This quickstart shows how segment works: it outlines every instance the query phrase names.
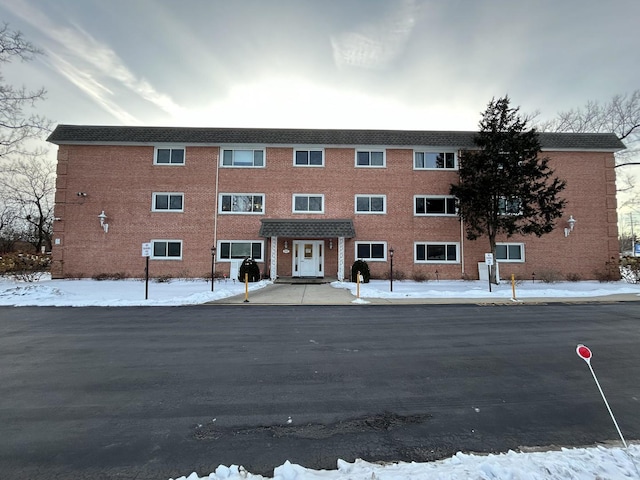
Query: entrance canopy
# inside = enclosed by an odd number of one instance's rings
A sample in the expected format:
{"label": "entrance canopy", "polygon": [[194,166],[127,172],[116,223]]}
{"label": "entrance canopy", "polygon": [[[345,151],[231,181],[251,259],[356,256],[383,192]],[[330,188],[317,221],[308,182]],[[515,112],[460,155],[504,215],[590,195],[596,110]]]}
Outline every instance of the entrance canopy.
{"label": "entrance canopy", "polygon": [[355,237],[355,231],[352,220],[346,219],[263,219],[259,234],[262,237],[284,237],[307,238],[334,238],[338,237],[351,238]]}

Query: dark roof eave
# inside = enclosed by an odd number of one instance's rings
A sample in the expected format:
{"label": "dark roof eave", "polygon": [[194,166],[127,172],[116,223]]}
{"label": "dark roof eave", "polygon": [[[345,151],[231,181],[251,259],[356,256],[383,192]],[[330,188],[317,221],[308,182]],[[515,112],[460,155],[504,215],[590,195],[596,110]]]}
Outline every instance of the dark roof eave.
{"label": "dark roof eave", "polygon": [[[244,144],[265,145],[301,145],[356,146],[377,145],[389,147],[403,147],[424,146],[469,149],[474,148],[474,138],[477,132],[467,131],[368,130],[248,128],[149,127],[61,125],[57,126],[47,139],[51,143],[59,145],[68,144],[130,144],[145,145],[168,144],[209,145],[240,145]],[[598,133],[562,133],[540,132],[539,137],[543,150],[581,150],[614,152],[624,149],[625,145],[614,134]]]}

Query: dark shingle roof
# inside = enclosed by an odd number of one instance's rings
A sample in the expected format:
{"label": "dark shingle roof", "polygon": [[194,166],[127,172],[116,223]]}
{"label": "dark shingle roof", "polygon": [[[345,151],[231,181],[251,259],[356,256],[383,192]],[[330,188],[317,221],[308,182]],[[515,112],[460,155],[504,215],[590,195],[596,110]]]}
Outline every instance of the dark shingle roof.
{"label": "dark shingle roof", "polygon": [[[401,146],[423,146],[465,148],[473,148],[475,132],[467,131],[362,130],[311,129],[251,128],[202,128],[180,127],[96,126],[70,125],[59,124],[46,140],[55,144],[157,144],[161,143],[219,145],[228,144],[281,145],[356,146],[360,145]],[[538,135],[543,149],[593,150],[615,151],[626,148],[615,134],[589,133],[551,133],[543,132]]]}
{"label": "dark shingle roof", "polygon": [[351,238],[355,237],[355,231],[352,220],[346,219],[263,219],[259,234],[262,237],[289,237],[306,238],[331,238],[340,237]]}

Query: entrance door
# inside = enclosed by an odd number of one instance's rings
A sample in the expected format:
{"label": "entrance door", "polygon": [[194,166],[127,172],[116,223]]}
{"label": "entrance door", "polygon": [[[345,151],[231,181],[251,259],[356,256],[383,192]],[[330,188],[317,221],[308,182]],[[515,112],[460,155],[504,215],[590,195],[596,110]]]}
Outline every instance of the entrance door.
{"label": "entrance door", "polygon": [[293,261],[293,277],[324,277],[324,251],[324,241],[310,240],[304,241],[293,241],[294,250]]}

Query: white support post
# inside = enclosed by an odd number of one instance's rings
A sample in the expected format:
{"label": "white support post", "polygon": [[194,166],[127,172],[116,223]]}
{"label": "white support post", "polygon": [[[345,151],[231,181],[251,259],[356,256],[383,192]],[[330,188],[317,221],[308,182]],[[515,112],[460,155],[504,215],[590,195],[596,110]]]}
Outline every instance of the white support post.
{"label": "white support post", "polygon": [[338,237],[338,264],[337,277],[340,282],[344,281],[345,261],[345,241],[344,237]]}
{"label": "white support post", "polygon": [[275,282],[277,275],[277,255],[278,237],[273,236],[271,237],[270,266],[270,279]]}

